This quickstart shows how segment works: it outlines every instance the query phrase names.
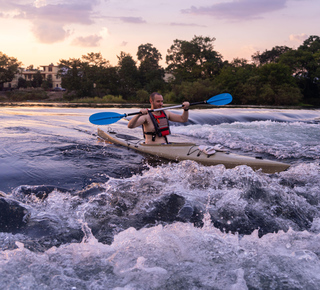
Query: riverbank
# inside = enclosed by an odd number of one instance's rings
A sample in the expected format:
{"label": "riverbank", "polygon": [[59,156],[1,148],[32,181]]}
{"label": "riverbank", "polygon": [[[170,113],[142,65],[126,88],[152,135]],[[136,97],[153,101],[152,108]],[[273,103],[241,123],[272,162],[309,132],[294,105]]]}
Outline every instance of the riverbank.
{"label": "riverbank", "polygon": [[[5,94],[5,92],[0,91],[0,107],[11,107],[15,106],[20,107],[33,107],[37,106],[44,107],[48,107],[81,108],[149,108],[150,106],[149,102],[144,103],[122,102],[123,103],[109,102],[104,102],[100,103],[96,102],[69,102],[63,99],[63,92],[48,92],[48,98],[43,100],[37,100],[15,101],[9,99]],[[228,108],[256,108],[260,109],[264,108],[271,109],[319,109],[319,107],[309,105],[299,106],[277,106],[255,105],[233,105],[232,103],[227,105]],[[214,108],[218,106],[210,105],[205,105],[195,106],[192,108]],[[169,103],[171,104],[164,104],[165,107],[171,106],[176,104]]]}
{"label": "riverbank", "polygon": [[[147,103],[95,103],[79,102],[75,103],[71,102],[55,102],[41,101],[37,102],[33,101],[19,102],[12,102],[9,101],[5,102],[0,102],[0,107],[53,107],[76,108],[147,108],[151,105]],[[270,109],[319,109],[319,107],[311,106],[270,106],[248,105],[231,105],[230,104],[222,107],[235,108],[254,108],[261,109],[265,108]],[[205,106],[201,105],[199,106],[195,106],[192,108],[217,108],[217,106],[205,105]],[[163,106],[171,106],[177,104],[166,104]]]}
{"label": "riverbank", "polygon": [[149,104],[127,103],[83,103],[61,102],[31,102],[26,101],[28,102],[0,102],[0,106],[5,107],[9,107],[16,106],[20,107],[27,106],[31,107],[35,106],[46,107],[72,107],[76,108],[80,107],[97,108],[122,108],[143,107],[147,107],[151,106]]}

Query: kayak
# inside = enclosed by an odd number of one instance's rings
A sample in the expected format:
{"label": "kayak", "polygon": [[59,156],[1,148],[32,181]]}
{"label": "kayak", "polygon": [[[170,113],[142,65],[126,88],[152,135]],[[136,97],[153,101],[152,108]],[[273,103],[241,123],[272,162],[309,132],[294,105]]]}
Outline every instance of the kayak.
{"label": "kayak", "polygon": [[124,146],[140,152],[152,155],[174,161],[192,160],[204,165],[215,165],[222,164],[227,168],[233,168],[240,165],[246,165],[251,167],[252,169],[257,170],[261,169],[264,173],[271,173],[280,172],[286,170],[290,165],[285,163],[264,159],[260,157],[254,157],[244,156],[232,153],[229,152],[219,147],[198,145],[194,143],[183,143],[155,144],[145,144],[143,140],[130,135],[120,134],[112,131],[108,132],[98,129],[98,136],[105,141]]}

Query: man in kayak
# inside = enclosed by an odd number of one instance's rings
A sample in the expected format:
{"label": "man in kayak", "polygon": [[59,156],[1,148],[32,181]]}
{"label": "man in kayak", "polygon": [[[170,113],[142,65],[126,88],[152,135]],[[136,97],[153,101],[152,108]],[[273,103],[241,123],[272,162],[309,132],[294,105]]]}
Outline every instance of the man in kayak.
{"label": "man in kayak", "polygon": [[[151,112],[147,109],[141,109],[139,115],[137,115],[130,120],[128,124],[128,128],[135,128],[142,125],[146,144],[157,144],[168,143],[167,137],[170,133],[169,120],[175,122],[187,122],[188,118],[189,102],[185,102],[182,104],[184,110],[181,116],[170,111],[165,112],[164,110],[162,111]],[[150,95],[151,110],[162,108],[163,104],[163,96],[160,94],[155,92]]]}

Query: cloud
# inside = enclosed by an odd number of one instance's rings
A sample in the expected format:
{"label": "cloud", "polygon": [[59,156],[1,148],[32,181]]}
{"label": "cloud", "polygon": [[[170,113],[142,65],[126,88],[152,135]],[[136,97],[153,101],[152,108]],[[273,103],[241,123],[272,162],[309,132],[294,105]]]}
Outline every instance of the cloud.
{"label": "cloud", "polygon": [[90,47],[94,47],[99,46],[99,43],[102,38],[101,36],[94,34],[96,35],[91,35],[84,37],[78,37],[73,40],[71,44],[75,46]]}
{"label": "cloud", "polygon": [[206,27],[208,26],[202,25],[201,25],[193,23],[180,23],[172,22],[171,21],[170,26],[176,26],[191,27]]}
{"label": "cloud", "polygon": [[124,23],[137,24],[141,24],[148,23],[141,17],[137,17],[115,16],[101,16],[98,18],[110,20],[120,21]]}
{"label": "cloud", "polygon": [[32,31],[34,35],[41,43],[50,44],[63,41],[64,39],[70,35],[70,32],[64,29],[60,26],[49,22],[42,21],[40,22],[39,22],[35,25],[33,25]]}
{"label": "cloud", "polygon": [[88,47],[95,47],[99,46],[100,42],[103,38],[107,38],[110,34],[108,28],[106,27],[102,27],[101,31],[97,34],[86,36],[85,37],[81,36],[74,39],[71,43],[71,45],[77,46]]}
{"label": "cloud", "polygon": [[46,0],[35,0],[33,4],[34,6],[38,8],[44,6],[46,6],[47,5]]}
{"label": "cloud", "polygon": [[141,18],[143,17],[119,17],[120,20],[126,23],[132,23],[137,24],[146,23],[146,21]]}
{"label": "cloud", "polygon": [[91,24],[94,22],[91,18],[91,13],[90,13],[93,9],[93,4],[90,2],[80,3],[60,4],[52,5],[52,4],[44,6],[38,7],[31,6],[27,7],[24,11],[25,15],[25,18],[33,21],[38,20],[42,20],[51,21],[58,24],[59,23],[63,24],[63,25],[72,23],[87,24]]}
{"label": "cloud", "polygon": [[71,24],[76,24],[89,25],[94,23],[94,7],[99,4],[99,0],[65,0],[51,1],[52,4],[47,4],[48,1],[44,0],[34,0],[33,2],[29,2],[20,0],[15,0],[5,3],[9,1],[0,0],[0,7],[4,4],[4,10],[15,14],[14,18],[17,18],[29,20],[33,26],[32,30],[35,36],[40,42],[47,43],[52,43],[63,40],[71,34],[68,31],[65,27]]}
{"label": "cloud", "polygon": [[223,2],[219,3],[209,6],[197,7],[193,6],[188,9],[181,10],[181,12],[185,14],[202,15],[206,15],[222,19],[241,20],[245,20],[261,18],[262,14],[268,13],[282,9],[286,7],[287,0],[234,0],[229,2]]}
{"label": "cloud", "polygon": [[110,35],[109,31],[107,27],[102,27],[101,31],[99,33],[100,36],[104,38],[108,37]]}
{"label": "cloud", "polygon": [[303,33],[301,34],[297,34],[299,35],[291,34],[289,37],[290,41],[298,42],[300,43],[307,39],[309,36],[307,34]]}
{"label": "cloud", "polygon": [[[69,1],[65,0],[58,2],[54,2],[57,4],[49,4],[44,0],[37,0],[32,3],[23,4],[24,1],[19,1],[15,0],[10,2],[10,4],[5,5],[5,10],[10,11],[17,11],[20,17],[34,22],[38,20],[42,20],[51,21],[56,23],[69,24],[67,23],[93,24],[92,15],[94,7],[99,4],[97,0],[89,0],[75,1],[77,0]],[[0,4],[5,3],[5,0],[0,0]]]}
{"label": "cloud", "polygon": [[2,13],[4,11],[9,11],[15,8],[12,2],[13,1],[1,0],[0,1],[0,5]]}

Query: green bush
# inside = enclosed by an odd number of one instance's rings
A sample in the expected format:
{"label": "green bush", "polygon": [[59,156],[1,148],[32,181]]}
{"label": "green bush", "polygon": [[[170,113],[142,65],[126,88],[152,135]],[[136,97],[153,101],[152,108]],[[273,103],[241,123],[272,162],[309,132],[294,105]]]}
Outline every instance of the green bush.
{"label": "green bush", "polygon": [[13,91],[8,93],[7,95],[9,100],[12,101],[18,102],[29,101],[39,101],[47,99],[48,97],[46,92],[42,90],[27,90],[19,91],[21,90],[17,91]]}
{"label": "green bush", "polygon": [[8,100],[5,96],[1,95],[0,96],[0,102],[3,102]]}
{"label": "green bush", "polygon": [[119,96],[107,95],[101,98],[97,97],[92,98],[92,97],[83,98],[75,99],[69,102],[76,103],[124,103],[127,101],[123,100],[122,96]]}
{"label": "green bush", "polygon": [[172,91],[167,93],[163,96],[164,98],[164,103],[170,104],[171,103],[175,103],[177,98],[174,92]]}
{"label": "green bush", "polygon": [[136,94],[136,102],[144,103],[148,103],[149,102],[149,98],[150,94],[145,90],[141,89],[142,90],[138,90]]}
{"label": "green bush", "polygon": [[174,97],[173,101],[176,103],[180,103],[184,101],[195,102],[202,101],[207,99],[219,93],[220,93],[214,86],[212,82],[208,79],[204,80],[198,80],[194,82],[183,82],[179,85],[174,85],[172,89],[173,93],[172,97]]}
{"label": "green bush", "polygon": [[117,96],[109,95],[107,95],[102,98],[103,102],[108,103],[124,103],[126,102],[121,95]]}

